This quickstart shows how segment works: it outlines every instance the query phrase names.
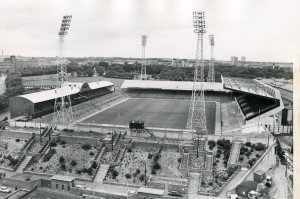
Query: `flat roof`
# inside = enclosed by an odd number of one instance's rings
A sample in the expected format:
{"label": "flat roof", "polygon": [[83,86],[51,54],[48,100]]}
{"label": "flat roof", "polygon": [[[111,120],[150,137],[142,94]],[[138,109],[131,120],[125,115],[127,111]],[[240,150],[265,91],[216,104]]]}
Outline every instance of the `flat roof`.
{"label": "flat roof", "polygon": [[51,177],[50,180],[54,180],[65,181],[71,182],[71,181],[75,180],[75,177],[69,176],[55,175]]}
{"label": "flat roof", "polygon": [[[173,90],[181,90],[192,91],[194,82],[190,81],[163,81],[143,80],[125,80],[121,86],[121,88],[127,89],[126,88],[146,89],[154,89]],[[223,88],[223,83],[221,82],[214,82],[216,83],[208,82],[204,82],[203,84],[204,90],[219,91],[228,91]]]}
{"label": "flat roof", "polygon": [[158,195],[162,196],[164,192],[164,190],[151,188],[144,187],[140,187],[137,192],[140,193],[145,193],[149,194]]}
{"label": "flat roof", "polygon": [[91,90],[102,88],[109,86],[113,86],[114,84],[108,81],[99,81],[95,82],[87,83],[69,82],[65,82],[63,90],[62,88],[54,89],[38,92],[23,95],[15,96],[18,97],[24,98],[34,103],[37,103],[50,100],[69,95],[72,95],[80,92],[83,87],[86,86]]}

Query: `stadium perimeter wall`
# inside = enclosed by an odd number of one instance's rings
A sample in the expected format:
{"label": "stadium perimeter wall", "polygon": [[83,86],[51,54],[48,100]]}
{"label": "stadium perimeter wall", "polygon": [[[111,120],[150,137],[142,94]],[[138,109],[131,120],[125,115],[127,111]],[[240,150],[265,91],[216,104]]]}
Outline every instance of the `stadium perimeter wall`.
{"label": "stadium perimeter wall", "polygon": [[[143,138],[147,139],[151,138],[150,134],[146,133],[147,132],[142,133],[138,133],[134,131],[130,131],[129,127],[118,125],[106,125],[92,124],[80,123],[76,125],[57,125],[57,129],[63,130],[64,129],[71,129],[75,131],[73,135],[72,132],[68,132],[69,136],[75,136],[80,134],[75,132],[79,130],[82,137],[83,132],[86,132],[86,137],[95,137],[93,138],[101,137],[101,134],[105,134],[110,133],[114,130],[119,131],[126,131],[128,137]],[[257,131],[252,131],[253,127],[252,125],[243,130],[250,132],[245,133],[227,132],[226,134],[216,135],[208,135],[208,139],[216,140],[220,139],[239,140],[245,142],[249,141],[254,142],[262,142],[263,144],[267,144],[268,136],[271,136],[267,131],[257,134]],[[171,140],[192,140],[194,136],[194,131],[187,129],[173,129],[153,128],[149,128],[152,132],[155,137],[159,138],[163,138]],[[16,122],[14,121],[9,123],[12,128],[12,132],[18,133],[18,131],[13,129],[13,127],[25,127],[24,122]],[[40,123],[32,122],[26,122],[26,127],[39,127]],[[43,128],[49,125],[45,123],[41,123],[41,127]],[[264,129],[262,122],[260,128]],[[32,132],[35,128],[29,128]],[[254,125],[254,128],[257,129],[257,125]],[[37,133],[40,129],[35,129]],[[94,133],[89,133],[91,129]],[[7,134],[11,133],[8,129]],[[20,132],[20,135],[25,134]]]}

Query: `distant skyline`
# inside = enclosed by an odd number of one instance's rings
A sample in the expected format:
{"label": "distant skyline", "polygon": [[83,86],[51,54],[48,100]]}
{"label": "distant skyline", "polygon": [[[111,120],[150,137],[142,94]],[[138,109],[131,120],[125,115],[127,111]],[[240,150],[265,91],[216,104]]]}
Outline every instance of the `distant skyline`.
{"label": "distant skyline", "polygon": [[43,1],[37,0],[28,0],[24,1],[12,0],[1,2],[0,11],[0,49],[7,55],[19,55],[31,57],[57,57],[57,43],[58,39],[57,35],[63,14],[69,14],[73,15],[69,33],[66,37],[66,56],[75,57],[132,57],[137,58],[141,57],[141,34],[149,35],[146,50],[146,58],[152,57],[161,58],[180,58],[195,59],[196,35],[193,31],[192,12],[196,10],[205,11],[207,32],[204,36],[204,58],[209,60],[210,50],[208,39],[209,34],[215,34],[215,59],[220,60],[225,60],[229,61],[231,56],[246,57],[246,61],[285,62],[298,62],[300,49],[300,25],[298,21],[300,17],[300,1],[296,0],[285,1],[281,0],[225,0],[221,1],[213,0],[50,0]]}

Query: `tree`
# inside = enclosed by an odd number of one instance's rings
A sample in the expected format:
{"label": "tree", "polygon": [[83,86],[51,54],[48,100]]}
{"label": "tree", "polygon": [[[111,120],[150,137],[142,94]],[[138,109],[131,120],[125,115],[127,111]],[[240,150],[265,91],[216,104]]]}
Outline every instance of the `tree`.
{"label": "tree", "polygon": [[71,166],[76,166],[77,164],[78,163],[74,160],[71,161]]}
{"label": "tree", "polygon": [[126,172],[125,177],[128,179],[132,178],[131,177],[131,175],[127,173]]}
{"label": "tree", "polygon": [[157,170],[160,169],[161,169],[161,165],[157,162],[153,165],[153,168]]}
{"label": "tree", "polygon": [[255,147],[255,150],[260,151],[262,151],[266,149],[266,146],[263,144],[259,142],[258,142]]}
{"label": "tree", "polygon": [[141,182],[143,182],[145,178],[145,177],[143,173],[142,176],[141,174],[139,178]]}
{"label": "tree", "polygon": [[83,75],[84,73],[84,77],[85,76],[91,77],[94,73],[93,69],[91,68],[86,68],[88,69],[84,70]]}
{"label": "tree", "polygon": [[62,156],[60,156],[59,161],[60,164],[64,163],[65,161],[64,157]]}
{"label": "tree", "polygon": [[8,95],[0,95],[0,110],[1,110],[5,109],[9,107],[9,100],[7,96]]}
{"label": "tree", "polygon": [[22,84],[22,80],[19,74],[17,73],[9,73],[6,78],[5,81],[6,89],[6,93],[7,97],[11,97],[19,95],[23,93],[24,89],[24,88]]}
{"label": "tree", "polygon": [[94,160],[91,166],[91,168],[96,169],[97,168],[97,164]]}
{"label": "tree", "polygon": [[112,171],[112,176],[114,180],[118,175],[119,174],[118,171],[117,172],[114,168]]}
{"label": "tree", "polygon": [[62,171],[65,171],[66,169],[66,165],[65,164],[61,164],[60,168],[61,168]]}

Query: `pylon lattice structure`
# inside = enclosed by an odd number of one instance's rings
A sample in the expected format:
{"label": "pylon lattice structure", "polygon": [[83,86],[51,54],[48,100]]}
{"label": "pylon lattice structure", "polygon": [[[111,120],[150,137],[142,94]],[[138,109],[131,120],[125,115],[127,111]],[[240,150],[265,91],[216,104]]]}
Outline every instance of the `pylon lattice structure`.
{"label": "pylon lattice structure", "polygon": [[142,59],[141,74],[141,80],[143,80],[147,79],[146,69],[145,58],[145,47],[147,43],[147,35],[142,35],[141,46],[142,44]]}
{"label": "pylon lattice structure", "polygon": [[58,48],[58,53],[57,80],[57,88],[55,91],[57,95],[57,97],[55,100],[53,119],[54,122],[64,122],[73,121],[73,114],[70,95],[65,95],[67,89],[69,89],[65,82],[67,82],[67,70],[66,61],[64,55],[64,50],[65,46],[64,42],[64,38],[67,33],[68,28],[69,29],[72,16],[73,15],[64,15],[62,21],[62,22],[59,33],[58,32],[59,37]]}
{"label": "pylon lattice structure", "polygon": [[[196,62],[194,76],[193,88],[188,118],[187,127],[189,129],[195,129],[197,134],[207,135],[206,122],[205,106],[204,93],[204,74],[203,51],[203,35],[205,32],[205,16],[204,12],[193,12],[194,24],[194,31],[197,35]],[[199,53],[200,55],[200,61],[199,58]]]}
{"label": "pylon lattice structure", "polygon": [[214,35],[209,35],[209,40],[211,48],[211,60],[209,65],[208,76],[207,81],[210,82],[215,82],[215,78],[214,65],[214,46],[215,44]]}

